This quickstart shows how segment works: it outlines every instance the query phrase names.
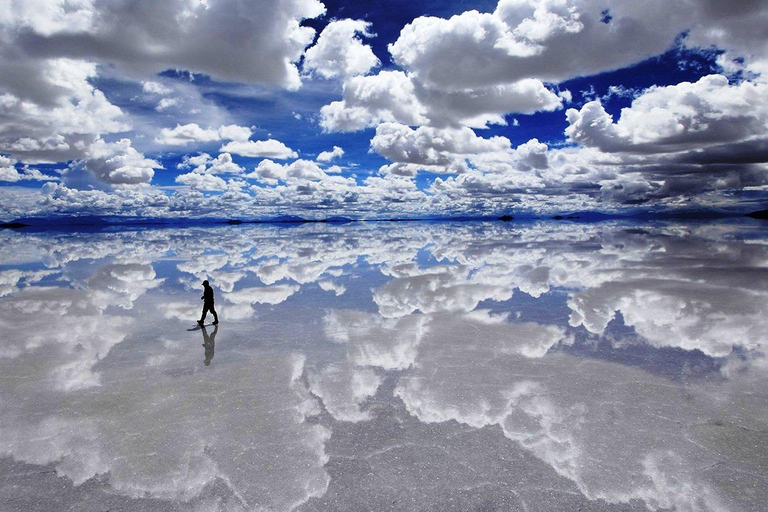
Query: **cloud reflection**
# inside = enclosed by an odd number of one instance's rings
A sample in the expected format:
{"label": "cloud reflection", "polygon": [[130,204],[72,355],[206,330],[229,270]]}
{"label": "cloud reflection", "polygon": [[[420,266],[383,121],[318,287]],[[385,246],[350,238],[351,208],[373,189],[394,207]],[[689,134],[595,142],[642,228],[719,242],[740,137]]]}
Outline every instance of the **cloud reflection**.
{"label": "cloud reflection", "polygon": [[[333,486],[334,436],[383,436],[366,430],[397,407],[423,424],[458,422],[472,429],[498,429],[507,443],[546,464],[552,475],[569,480],[584,497],[611,505],[642,503],[647,509],[728,510],[730,501],[750,507],[746,476],[767,470],[759,453],[741,453],[735,440],[766,427],[760,408],[767,384],[768,244],[750,224],[675,225],[563,224],[543,222],[526,224],[489,223],[304,225],[288,229],[271,226],[172,229],[90,234],[3,233],[3,268],[0,272],[0,325],[5,335],[0,354],[1,454],[29,464],[48,465],[78,486],[98,476],[121,496],[175,501],[183,508],[294,510],[310,506]],[[222,329],[204,333],[201,365],[200,334],[187,332],[199,313],[199,279],[211,278],[222,310]],[[653,367],[665,358],[638,357],[627,346],[652,351],[673,350],[685,362],[697,357],[714,361],[695,381],[681,363],[677,381]],[[706,467],[734,466],[727,488]]]}

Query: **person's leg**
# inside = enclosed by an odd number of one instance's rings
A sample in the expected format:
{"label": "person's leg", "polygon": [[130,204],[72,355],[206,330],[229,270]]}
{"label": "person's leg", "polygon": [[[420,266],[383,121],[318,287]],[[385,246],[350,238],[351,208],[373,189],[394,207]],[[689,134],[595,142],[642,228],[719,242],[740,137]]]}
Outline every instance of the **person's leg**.
{"label": "person's leg", "polygon": [[218,324],[218,318],[217,313],[214,308],[214,306],[215,305],[211,304],[209,310],[210,308],[210,311],[213,315],[214,316],[214,320],[213,324]]}
{"label": "person's leg", "polygon": [[205,320],[208,310],[209,310],[209,306],[208,304],[204,304],[202,312],[201,320],[200,318],[199,323],[205,322],[203,321]]}

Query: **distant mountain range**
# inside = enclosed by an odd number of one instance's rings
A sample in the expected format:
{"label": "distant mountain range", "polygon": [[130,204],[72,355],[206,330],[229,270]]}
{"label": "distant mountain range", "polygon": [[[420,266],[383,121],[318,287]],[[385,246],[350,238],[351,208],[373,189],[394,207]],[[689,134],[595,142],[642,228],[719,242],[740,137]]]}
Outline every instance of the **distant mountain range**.
{"label": "distant mountain range", "polygon": [[633,220],[702,220],[741,217],[747,216],[758,219],[768,219],[768,209],[747,213],[699,209],[697,210],[653,212],[640,212],[625,214],[586,211],[544,215],[529,213],[506,214],[499,216],[440,216],[420,218],[391,218],[355,219],[339,216],[333,216],[322,219],[307,219],[293,215],[284,215],[263,219],[180,218],[149,218],[110,216],[76,216],[30,217],[18,218],[6,223],[0,223],[0,228],[38,231],[45,230],[102,230],[112,228],[170,227],[254,224],[273,224],[292,225],[308,223],[324,223],[343,224],[353,222],[399,222],[414,221],[437,222],[501,221],[508,222],[516,221],[549,220],[577,222],[597,222],[622,219]]}

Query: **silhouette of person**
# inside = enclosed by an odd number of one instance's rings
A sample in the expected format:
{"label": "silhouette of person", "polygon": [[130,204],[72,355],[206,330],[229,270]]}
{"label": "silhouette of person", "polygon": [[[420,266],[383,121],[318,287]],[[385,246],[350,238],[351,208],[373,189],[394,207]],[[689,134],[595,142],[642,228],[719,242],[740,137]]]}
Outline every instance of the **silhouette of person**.
{"label": "silhouette of person", "polygon": [[204,302],[201,319],[197,322],[202,327],[208,311],[212,313],[214,317],[213,325],[218,325],[218,317],[216,312],[214,308],[214,295],[213,290],[210,286],[208,280],[203,281],[204,292],[201,298]]}
{"label": "silhouette of person", "polygon": [[213,331],[209,336],[205,326],[202,327],[203,339],[203,343],[202,345],[205,349],[205,355],[204,364],[209,367],[211,361],[214,357],[215,349],[215,338],[217,333],[218,327],[216,324]]}

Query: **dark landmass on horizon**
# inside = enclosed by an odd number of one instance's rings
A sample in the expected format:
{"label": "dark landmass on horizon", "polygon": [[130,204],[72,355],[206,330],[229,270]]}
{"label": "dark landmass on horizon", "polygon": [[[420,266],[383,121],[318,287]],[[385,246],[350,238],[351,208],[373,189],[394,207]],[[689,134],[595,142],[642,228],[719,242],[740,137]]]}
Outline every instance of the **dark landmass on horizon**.
{"label": "dark landmass on horizon", "polygon": [[333,216],[322,219],[309,219],[294,215],[284,215],[262,219],[188,218],[148,218],[113,216],[59,216],[18,218],[6,223],[0,223],[0,229],[13,229],[29,231],[66,230],[81,230],[85,231],[102,230],[112,228],[173,227],[256,224],[295,225],[312,223],[344,224],[358,222],[519,222],[539,220],[549,220],[588,223],[615,220],[645,221],[656,220],[710,220],[747,217],[768,220],[768,210],[760,210],[748,213],[698,209],[696,210],[653,212],[648,211],[625,214],[586,211],[544,215],[529,213],[520,213],[489,216],[452,216],[365,218],[356,219],[340,216]]}
{"label": "dark landmass on horizon", "polygon": [[746,216],[751,218],[764,220],[768,220],[768,209],[766,210],[761,210],[752,212],[747,214]]}

